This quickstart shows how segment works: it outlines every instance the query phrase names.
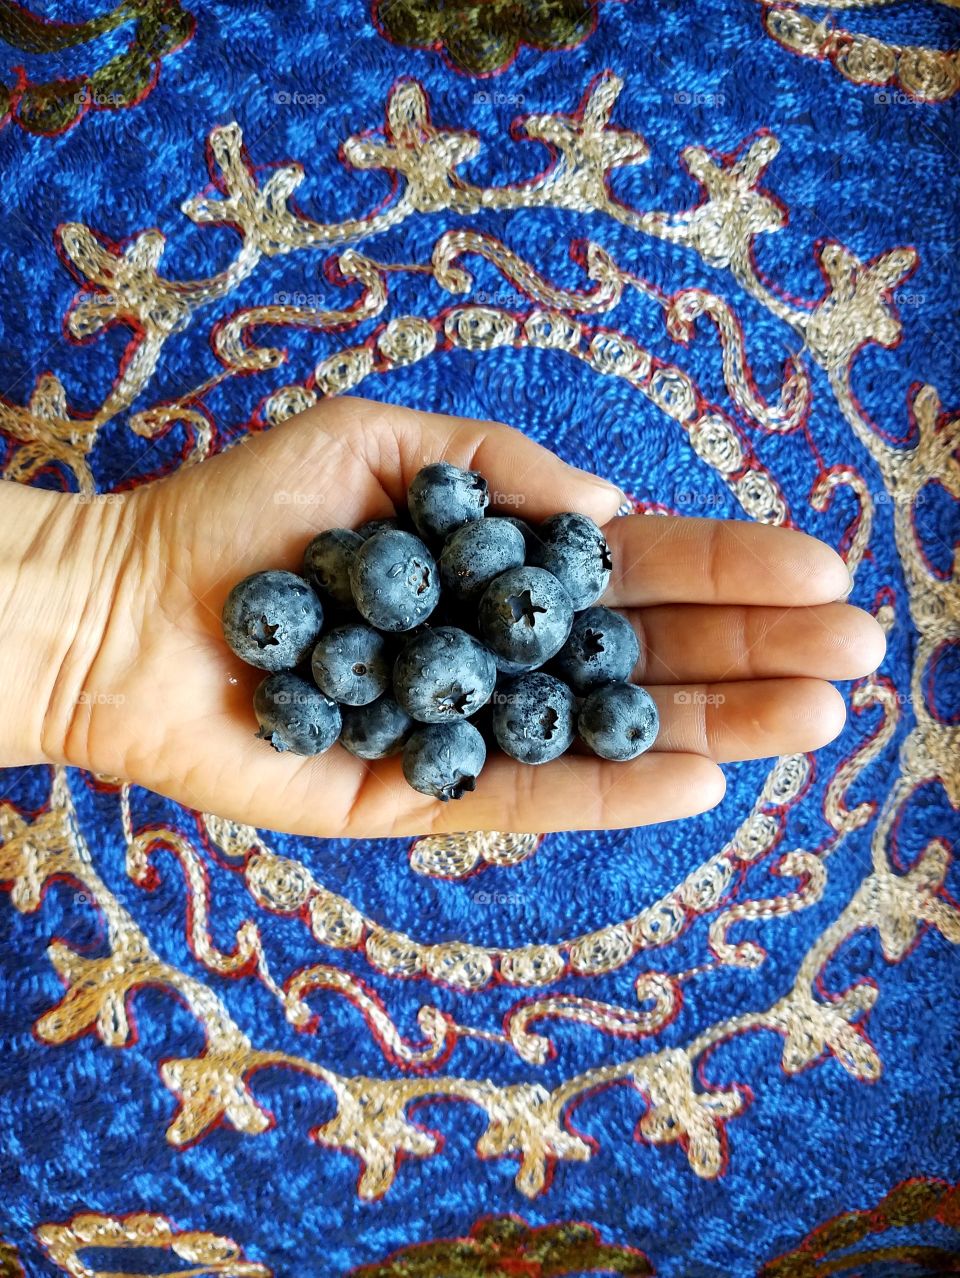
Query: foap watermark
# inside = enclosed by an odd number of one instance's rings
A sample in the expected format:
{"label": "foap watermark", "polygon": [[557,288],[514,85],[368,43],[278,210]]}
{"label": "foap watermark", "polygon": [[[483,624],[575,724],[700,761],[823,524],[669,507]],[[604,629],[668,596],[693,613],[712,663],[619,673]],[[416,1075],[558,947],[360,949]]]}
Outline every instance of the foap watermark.
{"label": "foap watermark", "polygon": [[476,104],[509,105],[518,106],[524,104],[525,98],[522,93],[509,93],[502,91],[481,90],[474,93],[472,101]]}
{"label": "foap watermark", "polygon": [[725,695],[720,693],[707,693],[699,691],[678,690],[674,695],[674,703],[678,705],[703,705],[718,706],[724,704],[726,699]]}
{"label": "foap watermark", "polygon": [[480,890],[474,893],[472,898],[475,904],[484,905],[491,905],[499,907],[507,907],[524,905],[525,897],[521,891]]}
{"label": "foap watermark", "polygon": [[494,492],[490,494],[490,506],[517,507],[524,505],[526,501],[525,495],[520,493],[506,493]]}
{"label": "foap watermark", "polygon": [[119,92],[107,92],[95,89],[87,85],[74,95],[74,100],[77,104],[98,107],[118,107],[124,105],[127,101],[126,96]]}
{"label": "foap watermark", "polygon": [[78,694],[77,705],[101,706],[106,705],[123,705],[126,701],[126,694],[83,690]]}
{"label": "foap watermark", "polygon": [[673,96],[674,104],[682,106],[698,106],[710,108],[716,108],[725,106],[726,98],[724,92],[717,92],[697,91],[693,92],[685,91],[678,91]]}
{"label": "foap watermark", "polygon": [[273,94],[273,100],[277,105],[286,106],[309,107],[313,108],[325,105],[327,101],[326,95],[319,91],[306,92],[298,90],[276,90]]}
{"label": "foap watermark", "polygon": [[690,490],[682,490],[676,494],[676,502],[678,507],[688,506],[711,507],[717,507],[725,503],[727,499],[726,495],[718,492],[701,492]]}
{"label": "foap watermark", "polygon": [[274,504],[281,505],[306,506],[320,505],[322,499],[319,494],[308,492],[292,492],[288,490],[280,490],[275,493],[273,498]]}
{"label": "foap watermark", "polygon": [[300,291],[280,292],[274,294],[272,298],[272,304],[278,306],[294,306],[315,308],[324,304],[321,294]]}
{"label": "foap watermark", "polygon": [[923,306],[926,302],[926,294],[907,290],[898,290],[893,295],[893,299],[896,305],[901,308]]}
{"label": "foap watermark", "polygon": [[310,705],[313,699],[313,693],[289,692],[279,691],[272,695],[270,699],[274,705]]}
{"label": "foap watermark", "polygon": [[884,490],[873,494],[873,499],[875,506],[882,506],[887,504],[912,508],[921,506],[927,502],[928,496],[921,490],[915,493],[907,492],[891,492]]}
{"label": "foap watermark", "polygon": [[481,289],[474,293],[470,300],[478,304],[506,308],[520,308],[526,305],[526,298],[517,291],[503,289],[492,291],[488,291]]}
{"label": "foap watermark", "polygon": [[874,102],[881,105],[918,105],[919,100],[915,97],[900,90],[885,88],[873,93]]}
{"label": "foap watermark", "polygon": [[77,493],[76,500],[79,504],[100,505],[116,505],[121,504],[124,500],[124,495],[117,493]]}
{"label": "foap watermark", "polygon": [[488,704],[493,707],[508,706],[520,704],[525,704],[525,698],[520,694],[505,692],[499,688],[495,688],[490,696]]}

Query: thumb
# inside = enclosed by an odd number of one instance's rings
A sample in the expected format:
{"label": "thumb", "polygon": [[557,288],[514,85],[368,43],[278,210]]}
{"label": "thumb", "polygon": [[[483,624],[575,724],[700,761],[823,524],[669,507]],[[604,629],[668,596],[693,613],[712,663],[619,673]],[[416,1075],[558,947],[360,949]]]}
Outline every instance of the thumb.
{"label": "thumb", "polygon": [[514,428],[495,421],[484,421],[397,407],[357,398],[339,397],[312,410],[323,415],[322,428],[334,435],[349,437],[351,448],[369,447],[369,465],[396,507],[405,504],[407,487],[419,469],[431,462],[446,460],[464,469],[481,471],[491,490],[491,513],[512,514],[535,522],[562,511],[577,511],[591,517],[601,526],[614,516],[624,497],[616,486],[591,473],[567,463]]}

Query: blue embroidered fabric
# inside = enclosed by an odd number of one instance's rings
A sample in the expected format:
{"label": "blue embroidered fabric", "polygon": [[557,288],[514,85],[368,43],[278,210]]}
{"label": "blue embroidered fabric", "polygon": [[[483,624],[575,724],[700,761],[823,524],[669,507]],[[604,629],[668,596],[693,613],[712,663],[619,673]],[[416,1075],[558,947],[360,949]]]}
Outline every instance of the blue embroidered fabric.
{"label": "blue embroidered fabric", "polygon": [[[960,357],[955,339],[959,69],[957,12],[947,3],[615,3],[204,3],[44,3],[0,6],[6,115],[0,134],[5,203],[0,314],[0,425],[7,479],[101,494],[149,482],[333,393],[506,422],[621,487],[635,510],[787,523],[840,548],[855,576],[851,600],[879,616],[890,647],[878,674],[841,688],[851,713],[842,736],[819,754],[731,765],[723,803],[691,821],[621,832],[349,842],[249,831],[110,778],[34,767],[3,773],[0,817],[3,941],[0,945],[0,1271],[11,1274],[443,1275],[645,1273],[681,1278],[957,1271],[960,1221],[957,809],[957,454]],[[386,264],[429,264],[440,236],[469,231],[507,251],[463,254],[473,283],[456,297],[431,273],[395,270],[379,313],[340,326],[274,321],[247,336],[283,360],[237,376],[217,353],[216,332],[244,307],[343,309],[358,298],[347,249]],[[121,296],[102,331],[70,331],[71,304],[111,288],[84,242],[115,259],[152,228],[163,239],[160,262],[135,264],[131,294],[158,275],[184,284],[190,303],[144,365],[144,318]],[[190,200],[225,201],[242,171],[260,188],[291,163],[304,171],[287,207],[336,231],[305,245],[268,211],[275,247],[246,269],[238,221],[205,219]],[[111,957],[105,907],[158,958],[158,975],[127,988]],[[608,261],[638,281],[602,310],[533,295],[523,265],[556,290],[591,292]],[[276,987],[311,964],[328,964],[355,994],[320,989],[297,1027]],[[188,1072],[236,1030],[249,1049],[301,1062],[253,1067],[243,1054]],[[223,973],[246,920],[258,928],[265,964]],[[460,136],[432,169],[409,159],[437,134]],[[152,891],[129,849],[152,830]],[[681,333],[679,295],[712,298]],[[410,359],[390,358],[386,325],[410,343]],[[207,1118],[176,1127],[191,1104]],[[223,280],[208,301],[196,282]]]}

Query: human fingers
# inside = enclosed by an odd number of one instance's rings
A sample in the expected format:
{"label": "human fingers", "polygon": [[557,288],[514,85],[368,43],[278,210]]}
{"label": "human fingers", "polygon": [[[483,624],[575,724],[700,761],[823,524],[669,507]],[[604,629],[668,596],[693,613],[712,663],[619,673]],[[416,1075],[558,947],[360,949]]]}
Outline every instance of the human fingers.
{"label": "human fingers", "polygon": [[[591,473],[570,465],[520,431],[501,423],[419,411],[346,396],[332,400],[315,410],[318,420],[335,439],[350,442],[352,448],[368,449],[368,461],[394,506],[403,505],[410,481],[422,466],[442,459],[484,475],[491,492],[490,514],[509,514],[536,521],[563,510],[576,510],[603,524],[614,516],[622,498],[617,487]],[[312,413],[306,413],[302,429],[309,430]]]}
{"label": "human fingers", "polygon": [[837,600],[849,587],[850,576],[840,556],[827,545],[803,533],[793,530],[739,521],[633,515],[613,520],[603,528],[612,553],[613,571],[603,602],[612,606],[645,606],[669,603],[744,604],[775,606],[817,605]]}
{"label": "human fingers", "polygon": [[396,835],[506,829],[516,832],[546,833],[566,830],[627,828],[687,817],[715,806],[724,797],[725,779],[715,763],[693,754],[647,754],[627,763],[612,763],[593,756],[569,754],[541,766],[523,766],[502,755],[489,755],[474,790],[455,802],[441,803],[411,791],[404,780],[398,760],[387,760],[371,766],[351,807],[351,823],[344,833],[380,833]]}
{"label": "human fingers", "polygon": [[652,751],[698,753],[719,763],[797,753],[818,749],[834,739],[845,726],[846,706],[838,690],[825,681],[812,678],[791,678],[689,685],[646,685],[660,712],[660,729]]}
{"label": "human fingers", "polygon": [[639,683],[706,682],[798,676],[811,676],[832,680],[844,680],[863,676],[879,668],[886,648],[885,633],[870,613],[840,602],[794,608],[733,605],[668,604],[626,611],[640,642],[640,659],[632,677]]}

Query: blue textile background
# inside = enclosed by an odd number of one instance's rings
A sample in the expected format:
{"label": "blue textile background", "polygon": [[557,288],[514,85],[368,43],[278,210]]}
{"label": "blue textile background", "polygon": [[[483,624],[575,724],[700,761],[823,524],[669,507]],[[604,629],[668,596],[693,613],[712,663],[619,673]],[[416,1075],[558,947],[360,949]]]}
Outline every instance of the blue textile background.
{"label": "blue textile background", "polygon": [[[543,146],[509,132],[518,115],[572,113],[597,76],[612,71],[624,81],[611,121],[646,138],[650,159],[611,174],[612,195],[633,209],[689,210],[702,194],[679,160],[688,145],[727,155],[764,129],[781,145],[759,182],[790,214],[785,228],[754,240],[758,276],[811,307],[825,292],[813,246],[836,240],[863,263],[901,245],[917,249],[917,270],[895,290],[903,338],[891,349],[868,341],[852,362],[856,401],[902,452],[918,444],[907,409],[918,383],[937,387],[948,431],[960,400],[957,307],[958,96],[932,102],[848,79],[833,64],[795,55],[763,31],[763,6],[748,0],[598,3],[595,29],[569,49],[525,47],[495,76],[455,69],[436,49],[399,46],[376,29],[367,0],[323,3],[194,3],[195,32],[162,60],[154,87],[135,105],[88,111],[61,134],[31,132],[13,117],[0,130],[3,205],[0,389],[7,404],[25,405],[41,372],[57,374],[74,418],[95,414],[105,402],[133,330],[122,321],[81,345],[62,328],[79,283],[57,251],[56,228],[78,222],[117,245],[154,226],[166,237],[160,273],[184,282],[216,274],[238,251],[233,228],[193,224],[179,207],[206,187],[209,131],[236,121],[261,184],[281,162],[305,168],[293,203],[318,222],[365,216],[391,198],[392,174],[350,167],[338,150],[349,136],[382,131],[390,88],[403,78],[423,85],[435,126],[473,132],[483,145],[460,173],[475,185],[528,182],[549,162]],[[590,1162],[559,1160],[544,1192],[529,1198],[515,1188],[516,1159],[477,1156],[483,1110],[428,1097],[410,1116],[444,1138],[432,1157],[401,1159],[393,1186],[371,1202],[357,1195],[357,1159],[307,1138],[337,1110],[330,1091],[296,1071],[262,1069],[247,1082],[275,1123],[256,1137],[223,1123],[183,1150],[165,1138],[178,1103],[158,1074],[161,1061],[199,1054],[205,1038],[196,1018],[167,990],[144,987],[132,999],[137,1034],[119,1051],[89,1033],[53,1046],[32,1029],[65,992],[45,950],[53,937],[90,956],[104,952],[99,916],[74,881],[51,881],[36,912],[3,907],[0,998],[0,1232],[29,1276],[62,1272],[34,1231],[83,1213],[165,1215],[174,1228],[226,1235],[275,1275],[344,1275],[411,1245],[466,1236],[482,1216],[516,1214],[532,1226],[587,1221],[609,1246],[637,1249],[666,1278],[752,1275],[834,1216],[875,1207],[901,1181],[960,1182],[960,1020],[956,945],[946,930],[922,921],[916,947],[891,959],[874,928],[856,929],[822,965],[821,997],[867,979],[880,989],[867,1025],[882,1068],[874,1082],[853,1076],[828,1050],[801,1072],[782,1068],[783,1036],[767,1028],[729,1036],[694,1061],[697,1090],[739,1088],[749,1103],[725,1121],[726,1156],[720,1175],[697,1175],[681,1146],[635,1139],[646,1101],[629,1086],[600,1088],[579,1098],[569,1124],[595,1142]],[[903,768],[897,751],[916,724],[916,685],[946,725],[958,721],[955,648],[910,686],[919,643],[895,528],[894,466],[858,438],[812,358],[812,409],[802,429],[777,434],[739,416],[724,381],[717,334],[702,321],[688,347],[672,341],[650,296],[629,289],[614,310],[585,321],[623,334],[682,371],[727,414],[784,494],[793,524],[847,550],[859,500],[848,486],[819,511],[811,499],[817,480],[836,466],[858,473],[872,498],[873,526],[851,599],[866,609],[891,608],[884,675],[899,714],[890,740],[856,772],[846,804],[873,803],[872,819],[838,839],[827,797],[838,766],[877,733],[884,712],[875,702],[856,710],[842,736],[817,756],[806,789],[787,807],[773,856],[743,863],[722,900],[691,920],[679,938],[598,976],[565,976],[548,990],[636,1009],[635,978],[647,969],[681,974],[709,961],[708,927],[726,905],[792,892],[770,865],[789,849],[825,850],[822,897],[796,912],[736,925],[735,939],[761,942],[767,959],[755,970],[721,963],[686,983],[680,1012],[652,1038],[639,1042],[561,1020],[544,1027],[557,1051],[541,1066],[526,1063],[500,1043],[464,1036],[440,1074],[553,1088],[579,1071],[690,1043],[712,1026],[785,997],[805,956],[849,904],[869,871],[878,810]],[[721,849],[748,815],[772,766],[763,761],[728,768],[728,795],[715,811],[676,825],[627,832],[550,835],[527,858],[457,879],[413,872],[408,840],[362,844],[262,836],[368,917],[430,945],[462,940],[497,949],[564,942],[639,914]],[[742,519],[750,516],[720,472],[697,455],[686,430],[627,382],[555,351],[508,345],[492,350],[449,349],[363,381],[353,392],[383,401],[506,421],[619,485],[639,507]],[[495,204],[473,215],[425,211],[365,240],[359,250],[384,263],[427,262],[440,234],[467,225],[504,243],[558,288],[588,287],[570,244],[596,241],[621,268],[664,289],[709,288],[738,316],[760,394],[775,401],[785,359],[804,345],[794,328],[688,246],[656,239],[597,211],[551,207],[504,209]],[[316,995],[320,1023],[309,1036],[296,1032],[262,982],[214,975],[186,944],[187,888],[170,852],[154,854],[160,884],[149,894],[129,878],[117,787],[73,772],[66,783],[97,873],[165,961],[211,987],[251,1042],[306,1056],[341,1074],[402,1079],[349,1001]],[[156,373],[130,406],[100,426],[87,458],[97,492],[129,487],[180,466],[192,436],[180,422],[153,440],[131,431],[130,415],[188,393],[218,370],[210,332],[229,313],[297,294],[337,307],[351,302],[322,272],[337,248],[273,256],[165,343]],[[405,1036],[418,1042],[417,1012],[428,1001],[460,1022],[495,1032],[525,991],[503,981],[474,992],[379,973],[360,949],[320,947],[297,920],[261,911],[237,876],[213,858],[210,932],[228,950],[242,921],[255,916],[275,972],[327,961],[365,981]],[[288,327],[256,340],[286,349],[282,368],[226,380],[204,396],[216,451],[263,419],[265,399],[277,388],[305,382],[320,360],[364,341],[394,315],[437,315],[456,302],[425,274],[395,274],[387,313],[338,333]],[[944,4],[842,9],[830,18],[884,42],[947,50],[957,43],[958,16]],[[130,22],[87,42],[46,53],[2,46],[4,82],[49,82],[104,66],[130,43]],[[913,513],[923,557],[950,594],[958,527],[955,458],[931,476]],[[917,780],[891,844],[895,872],[906,873],[933,837],[955,838],[957,817],[941,780]],[[135,826],[163,825],[202,848],[203,825],[175,804],[136,789],[129,798]],[[4,773],[1,797],[29,823],[51,803],[49,769]],[[930,1217],[891,1224],[881,1243],[904,1250],[932,1247],[960,1255],[949,1221]],[[108,1249],[83,1255],[92,1272],[175,1272],[175,1257]],[[531,306],[489,261],[470,258],[475,294],[516,313]],[[32,5],[44,19],[78,23],[102,11],[90,3]],[[28,482],[76,489],[77,474],[53,457]],[[461,1257],[422,1273],[480,1273]],[[11,428],[3,436],[8,467],[23,444]],[[948,905],[959,884],[952,865],[938,898]]]}

